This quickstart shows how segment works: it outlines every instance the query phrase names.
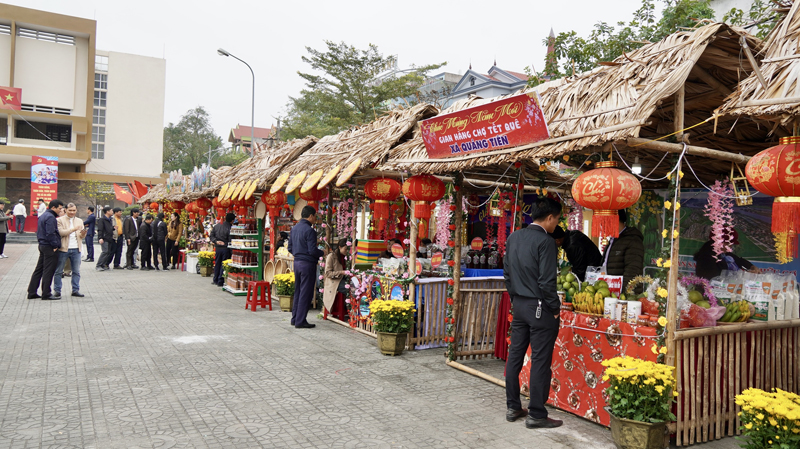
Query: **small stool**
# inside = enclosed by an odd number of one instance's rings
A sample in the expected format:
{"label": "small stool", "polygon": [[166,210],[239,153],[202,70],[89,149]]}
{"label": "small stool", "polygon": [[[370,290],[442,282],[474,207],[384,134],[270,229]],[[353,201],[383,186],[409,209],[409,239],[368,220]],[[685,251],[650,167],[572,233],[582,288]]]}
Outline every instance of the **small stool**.
{"label": "small stool", "polygon": [[186,252],[184,251],[180,251],[179,249],[178,254],[178,260],[177,264],[180,265],[180,271],[186,271]]}
{"label": "small stool", "polygon": [[268,304],[270,312],[272,310],[271,287],[270,283],[266,281],[250,281],[248,284],[248,289],[245,309],[250,308],[254,313],[259,305],[264,309]]}

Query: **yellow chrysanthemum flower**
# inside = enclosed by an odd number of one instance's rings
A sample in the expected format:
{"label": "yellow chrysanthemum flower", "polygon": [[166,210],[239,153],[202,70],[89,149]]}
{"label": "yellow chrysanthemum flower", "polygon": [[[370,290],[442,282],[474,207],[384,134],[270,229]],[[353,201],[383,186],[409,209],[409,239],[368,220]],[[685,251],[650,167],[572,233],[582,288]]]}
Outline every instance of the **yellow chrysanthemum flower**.
{"label": "yellow chrysanthemum flower", "polygon": [[662,347],[659,351],[660,354],[665,354],[667,353],[667,349],[665,345],[664,347]]}
{"label": "yellow chrysanthemum flower", "polygon": [[680,209],[681,205],[680,202],[676,202],[675,205],[675,209],[676,211]]}
{"label": "yellow chrysanthemum flower", "polygon": [[658,318],[658,324],[663,327],[667,325],[667,319],[663,316],[662,316]]}
{"label": "yellow chrysanthemum flower", "polygon": [[673,238],[676,239],[677,239],[679,235],[679,231],[677,229],[673,231]]}
{"label": "yellow chrysanthemum flower", "polygon": [[666,238],[668,233],[668,230],[667,229],[663,229],[662,232],[662,238]]}
{"label": "yellow chrysanthemum flower", "polygon": [[665,298],[668,296],[668,290],[662,287],[658,289],[657,293],[660,297]]}
{"label": "yellow chrysanthemum flower", "polygon": [[671,208],[672,204],[670,201],[665,201],[664,204],[664,208],[668,210]]}

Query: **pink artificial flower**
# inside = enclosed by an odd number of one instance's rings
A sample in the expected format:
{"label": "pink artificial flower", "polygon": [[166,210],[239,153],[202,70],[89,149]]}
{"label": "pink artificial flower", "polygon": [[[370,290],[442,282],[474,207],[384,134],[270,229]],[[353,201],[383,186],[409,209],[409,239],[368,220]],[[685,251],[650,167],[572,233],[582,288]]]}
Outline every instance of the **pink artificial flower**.
{"label": "pink artificial flower", "polygon": [[325,263],[320,263],[320,267],[323,268],[325,267]]}
{"label": "pink artificial flower", "polygon": [[323,293],[323,289],[319,289],[319,293]]}
{"label": "pink artificial flower", "polygon": [[410,240],[408,239],[404,239],[403,242],[406,246],[407,245],[410,243]]}
{"label": "pink artificial flower", "polygon": [[350,299],[349,298],[345,300],[346,304],[350,304]]}
{"label": "pink artificial flower", "polygon": [[324,278],[321,274],[319,277],[319,280],[323,280]]}
{"label": "pink artificial flower", "polygon": [[406,272],[407,273],[404,273],[402,277],[403,279],[407,279],[409,276],[410,275]]}
{"label": "pink artificial flower", "polygon": [[326,228],[327,226],[327,224],[325,223],[323,223],[321,224],[322,228]]}
{"label": "pink artificial flower", "polygon": [[352,246],[352,242],[348,241],[347,240],[347,245],[348,247]]}

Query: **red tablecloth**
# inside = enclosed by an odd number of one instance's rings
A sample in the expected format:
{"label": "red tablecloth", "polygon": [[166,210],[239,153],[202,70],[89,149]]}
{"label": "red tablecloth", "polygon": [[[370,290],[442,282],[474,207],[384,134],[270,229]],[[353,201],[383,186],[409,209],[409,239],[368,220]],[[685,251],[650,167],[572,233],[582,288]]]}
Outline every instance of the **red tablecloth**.
{"label": "red tablecloth", "polygon": [[[601,380],[604,370],[601,361],[623,355],[656,362],[656,356],[651,349],[655,341],[656,328],[641,326],[635,326],[594,316],[562,310],[561,315],[562,322],[552,360],[552,374],[551,389],[548,403],[553,406],[604,425],[609,425],[609,417],[603,408],[605,406],[604,391],[609,385]],[[520,375],[520,382],[523,393],[528,393],[530,369],[530,348]]]}
{"label": "red tablecloth", "polygon": [[510,326],[510,322],[508,318],[510,312],[511,304],[510,298],[508,293],[504,291],[498,306],[497,322],[494,346],[495,349],[494,356],[503,360],[507,360],[508,352],[508,331]]}

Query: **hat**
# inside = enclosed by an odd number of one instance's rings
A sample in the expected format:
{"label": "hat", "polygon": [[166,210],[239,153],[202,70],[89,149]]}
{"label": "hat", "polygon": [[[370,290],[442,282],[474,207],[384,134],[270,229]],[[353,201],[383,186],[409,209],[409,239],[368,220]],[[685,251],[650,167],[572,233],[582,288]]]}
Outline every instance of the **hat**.
{"label": "hat", "polygon": [[19,199],[19,203],[24,203],[24,199]]}
{"label": "hat", "polygon": [[557,225],[553,232],[549,234],[552,238],[557,239],[564,238],[566,234],[562,227],[558,226]]}

